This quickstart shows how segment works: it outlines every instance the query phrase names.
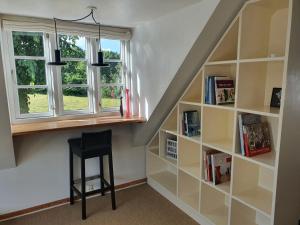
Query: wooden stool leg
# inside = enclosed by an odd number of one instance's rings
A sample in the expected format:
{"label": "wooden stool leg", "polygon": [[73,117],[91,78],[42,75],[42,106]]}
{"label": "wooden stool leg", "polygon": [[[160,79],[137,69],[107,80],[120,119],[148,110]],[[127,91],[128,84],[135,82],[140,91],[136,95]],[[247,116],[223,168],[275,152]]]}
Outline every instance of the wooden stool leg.
{"label": "wooden stool leg", "polygon": [[82,197],[81,195],[82,199],[82,220],[85,220],[86,218],[86,191],[85,184],[86,186],[85,177],[85,159],[81,158],[81,187],[82,191],[81,189]]}
{"label": "wooden stool leg", "polygon": [[103,156],[101,156],[99,157],[100,173],[100,179],[101,191],[101,195],[103,196],[105,195],[104,186],[104,180],[103,182],[104,178],[104,169],[103,160]]}
{"label": "wooden stool leg", "polygon": [[70,204],[73,205],[74,203],[74,192],[73,187],[74,183],[73,172],[73,153],[71,149],[71,146],[69,149],[69,164],[70,180]]}
{"label": "wooden stool leg", "polygon": [[109,167],[110,179],[111,193],[112,209],[114,210],[116,209],[115,194],[114,179],[113,165],[112,154],[111,152],[109,155]]}

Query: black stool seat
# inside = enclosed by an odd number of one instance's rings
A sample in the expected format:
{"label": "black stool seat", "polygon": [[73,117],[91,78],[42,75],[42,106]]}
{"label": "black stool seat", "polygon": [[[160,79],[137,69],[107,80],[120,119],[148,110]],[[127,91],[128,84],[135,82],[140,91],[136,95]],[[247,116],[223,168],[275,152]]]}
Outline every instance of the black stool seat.
{"label": "black stool seat", "polygon": [[[113,170],[112,151],[112,146],[111,141],[112,133],[110,129],[106,131],[89,133],[83,133],[81,138],[74,138],[68,140],[70,151],[70,205],[74,204],[74,190],[81,199],[82,201],[82,220],[86,219],[86,197],[95,194],[100,193],[104,196],[106,191],[111,191],[112,210],[116,209],[115,197],[114,178]],[[89,178],[85,177],[85,160],[93,157],[99,157],[100,171],[100,175]],[[81,160],[81,192],[76,188],[74,184],[73,171],[73,154],[77,155]],[[85,186],[87,180],[98,179],[96,178],[100,178],[100,189],[87,192]],[[106,181],[104,177],[103,157],[107,155],[108,157],[109,171],[110,179],[110,183]]]}

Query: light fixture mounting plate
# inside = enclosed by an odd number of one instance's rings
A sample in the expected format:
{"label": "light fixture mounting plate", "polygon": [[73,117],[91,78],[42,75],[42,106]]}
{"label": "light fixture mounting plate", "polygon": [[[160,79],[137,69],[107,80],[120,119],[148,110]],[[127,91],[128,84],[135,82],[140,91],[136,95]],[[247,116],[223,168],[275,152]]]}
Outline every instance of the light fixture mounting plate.
{"label": "light fixture mounting plate", "polygon": [[87,6],[87,9],[95,11],[97,10],[97,7],[96,6],[90,5],[91,6]]}

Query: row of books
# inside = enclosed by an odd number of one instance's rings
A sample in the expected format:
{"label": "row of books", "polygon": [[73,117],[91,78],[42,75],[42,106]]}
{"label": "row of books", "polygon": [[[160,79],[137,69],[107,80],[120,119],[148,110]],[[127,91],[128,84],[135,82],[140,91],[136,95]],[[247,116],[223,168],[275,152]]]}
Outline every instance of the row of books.
{"label": "row of books", "polygon": [[216,185],[230,181],[231,171],[231,164],[232,158],[230,155],[214,150],[205,150],[207,151],[203,151],[204,171],[204,177],[205,181],[211,182],[215,185]]}
{"label": "row of books", "polygon": [[190,111],[184,111],[182,117],[182,134],[189,137],[198,136],[199,136],[201,132],[200,117],[199,112],[196,110],[192,110]]}
{"label": "row of books", "polygon": [[244,113],[246,114],[240,114],[238,118],[239,124],[240,144],[241,150],[241,154],[248,157],[266,153],[271,151],[271,143],[270,132],[269,127],[267,122],[263,122],[262,117],[259,115]]}
{"label": "row of books", "polygon": [[205,78],[205,103],[208,104],[216,105],[229,104],[233,104],[235,101],[235,90],[234,81],[230,78],[226,76],[225,76],[212,75]]}

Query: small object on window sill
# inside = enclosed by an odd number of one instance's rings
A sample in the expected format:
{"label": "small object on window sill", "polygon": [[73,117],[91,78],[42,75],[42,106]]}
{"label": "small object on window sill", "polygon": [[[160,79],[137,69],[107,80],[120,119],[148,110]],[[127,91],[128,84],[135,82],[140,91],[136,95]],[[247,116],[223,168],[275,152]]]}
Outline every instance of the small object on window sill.
{"label": "small object on window sill", "polygon": [[123,98],[121,95],[120,100],[120,114],[122,118],[124,116],[123,107]]}
{"label": "small object on window sill", "polygon": [[129,90],[127,87],[126,92],[126,117],[129,118],[131,113],[130,112],[130,101]]}

